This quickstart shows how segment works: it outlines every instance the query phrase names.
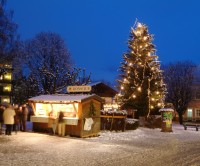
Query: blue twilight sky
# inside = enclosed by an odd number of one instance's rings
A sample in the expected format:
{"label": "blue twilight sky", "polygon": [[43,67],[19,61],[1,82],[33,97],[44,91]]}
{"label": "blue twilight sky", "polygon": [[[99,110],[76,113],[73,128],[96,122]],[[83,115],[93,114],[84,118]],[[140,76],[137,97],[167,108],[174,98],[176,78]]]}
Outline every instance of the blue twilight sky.
{"label": "blue twilight sky", "polygon": [[122,56],[127,50],[127,41],[129,37],[130,29],[134,24],[136,18],[141,22],[145,24],[149,27],[149,33],[154,34],[154,39],[153,44],[155,44],[161,65],[170,62],[181,60],[190,60],[197,64],[200,63],[200,0],[7,0],[7,9],[14,9],[14,20],[19,26],[18,31],[22,40],[32,38],[38,33],[43,31],[48,32],[55,32],[61,35],[65,41],[68,48],[77,67],[85,68],[88,73],[92,71],[92,77],[94,81],[103,80],[115,84],[118,74],[118,69],[122,60]]}

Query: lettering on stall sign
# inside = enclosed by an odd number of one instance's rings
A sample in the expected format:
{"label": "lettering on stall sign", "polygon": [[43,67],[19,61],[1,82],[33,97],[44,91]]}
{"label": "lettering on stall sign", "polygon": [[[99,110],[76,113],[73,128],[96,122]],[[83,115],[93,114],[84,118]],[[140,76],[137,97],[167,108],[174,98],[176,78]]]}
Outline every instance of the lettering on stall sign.
{"label": "lettering on stall sign", "polygon": [[68,92],[90,92],[92,88],[90,87],[92,86],[68,86],[67,89]]}

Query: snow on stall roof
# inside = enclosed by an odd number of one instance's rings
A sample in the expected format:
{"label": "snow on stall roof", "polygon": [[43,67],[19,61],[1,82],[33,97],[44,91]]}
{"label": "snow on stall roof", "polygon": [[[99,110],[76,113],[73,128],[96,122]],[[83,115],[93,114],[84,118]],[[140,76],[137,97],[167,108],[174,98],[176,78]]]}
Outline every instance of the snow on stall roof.
{"label": "snow on stall roof", "polygon": [[166,111],[173,112],[175,111],[171,108],[163,108],[158,111],[160,112]]}
{"label": "snow on stall roof", "polygon": [[82,101],[92,97],[99,98],[101,98],[94,94],[59,94],[55,95],[42,95],[30,98],[29,101],[40,102],[60,102],[64,103],[69,102],[82,102]]}

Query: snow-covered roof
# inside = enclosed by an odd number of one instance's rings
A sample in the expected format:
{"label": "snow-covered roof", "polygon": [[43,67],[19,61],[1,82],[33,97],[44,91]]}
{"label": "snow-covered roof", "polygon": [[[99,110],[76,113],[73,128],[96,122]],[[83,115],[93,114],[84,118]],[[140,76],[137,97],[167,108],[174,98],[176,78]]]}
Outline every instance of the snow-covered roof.
{"label": "snow-covered roof", "polygon": [[164,112],[162,111],[166,112],[164,111],[168,112],[166,111],[170,112],[174,112],[175,111],[171,108],[163,108],[158,111],[160,112]]}
{"label": "snow-covered roof", "polygon": [[87,85],[92,87],[92,93],[94,93],[102,97],[114,97],[118,92],[114,87],[110,87],[112,86],[106,84],[102,82],[96,82],[88,84]]}
{"label": "snow-covered roof", "polygon": [[73,94],[75,95],[65,94],[59,94],[57,95],[42,95],[30,98],[30,99],[27,100],[30,102],[39,102],[43,103],[46,102],[63,103],[78,102],[82,102],[89,99],[94,98],[97,100],[102,102],[104,100],[102,99],[98,96],[94,94],[79,94],[77,95]]}

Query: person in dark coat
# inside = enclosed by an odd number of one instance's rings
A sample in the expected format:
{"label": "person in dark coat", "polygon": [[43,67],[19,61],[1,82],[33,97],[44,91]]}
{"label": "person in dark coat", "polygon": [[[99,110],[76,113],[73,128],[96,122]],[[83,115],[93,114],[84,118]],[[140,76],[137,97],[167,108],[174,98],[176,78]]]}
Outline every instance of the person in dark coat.
{"label": "person in dark coat", "polygon": [[3,134],[3,113],[5,109],[5,108],[2,104],[0,107],[0,134]]}
{"label": "person in dark coat", "polygon": [[19,106],[18,110],[19,120],[19,130],[22,131],[23,131],[23,121],[22,110],[22,106]]}
{"label": "person in dark coat", "polygon": [[26,124],[28,117],[28,109],[25,103],[24,105],[23,103],[22,108],[22,122],[23,130],[21,130],[25,132],[27,129],[27,125]]}
{"label": "person in dark coat", "polygon": [[20,130],[20,119],[22,111],[21,113],[20,108],[18,105],[15,105],[14,108],[16,114],[14,118],[13,132],[14,130],[16,134],[17,132],[18,131]]}
{"label": "person in dark coat", "polygon": [[64,118],[63,120],[64,116],[64,114],[61,110],[58,114],[58,135],[61,136],[65,136],[65,127]]}

